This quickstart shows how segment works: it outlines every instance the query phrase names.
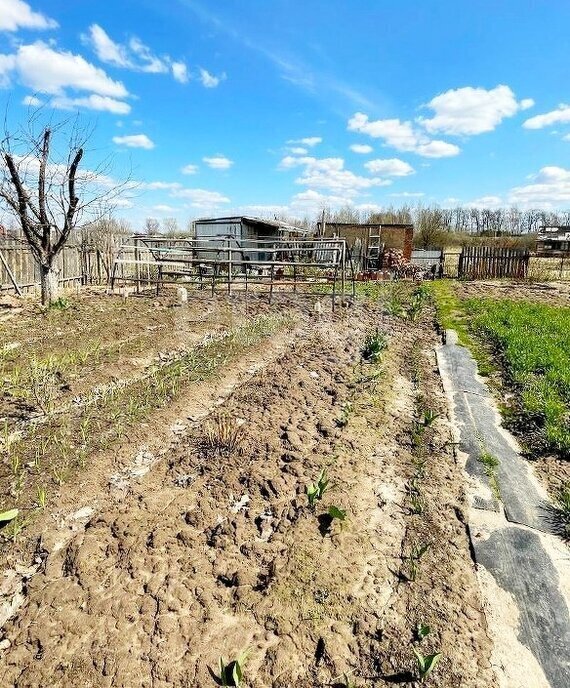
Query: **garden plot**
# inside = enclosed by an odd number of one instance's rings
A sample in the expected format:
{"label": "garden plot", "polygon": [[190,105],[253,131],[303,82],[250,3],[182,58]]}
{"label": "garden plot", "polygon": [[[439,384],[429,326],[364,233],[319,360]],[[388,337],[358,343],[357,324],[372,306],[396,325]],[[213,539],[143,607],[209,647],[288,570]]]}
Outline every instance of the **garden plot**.
{"label": "garden plot", "polygon": [[[196,328],[202,338],[138,382],[111,407],[124,410],[132,399],[145,399],[142,409],[122,419],[122,434],[104,402],[93,415],[112,431],[104,445],[89,443],[84,462],[74,462],[60,484],[53,482],[43,506],[33,504],[34,466],[27,459],[19,495],[28,523],[20,532],[9,531],[1,549],[8,567],[1,589],[13,612],[3,628],[1,684],[19,686],[198,686],[233,685],[241,672],[243,686],[359,686],[409,684],[426,672],[426,683],[443,687],[497,685],[490,664],[491,650],[464,523],[463,478],[455,463],[446,416],[446,403],[436,370],[431,312],[412,300],[398,312],[394,295],[386,301],[363,300],[333,316],[297,299],[267,313],[264,304],[219,301]],[[219,336],[203,340],[209,322],[216,324]],[[51,464],[51,444],[40,470]],[[74,443],[77,417],[68,426]],[[101,363],[100,377],[109,380]]]}
{"label": "garden plot", "polygon": [[440,319],[444,328],[451,327],[458,329],[462,341],[472,349],[478,361],[480,371],[488,375],[500,401],[504,425],[515,433],[526,455],[535,463],[537,475],[543,480],[555,503],[554,518],[558,520],[562,531],[570,536],[570,359],[570,291],[566,285],[526,285],[505,282],[488,284],[486,290],[473,283],[441,284],[435,287],[438,299]]}

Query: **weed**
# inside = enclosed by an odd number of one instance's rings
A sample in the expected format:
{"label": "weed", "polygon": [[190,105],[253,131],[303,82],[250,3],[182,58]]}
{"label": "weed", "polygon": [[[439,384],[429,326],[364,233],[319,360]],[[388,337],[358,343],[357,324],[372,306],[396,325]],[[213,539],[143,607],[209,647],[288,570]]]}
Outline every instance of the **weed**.
{"label": "weed", "polygon": [[328,480],[326,469],[322,469],[319,475],[317,482],[306,487],[306,491],[310,508],[314,506],[317,500],[321,500],[325,493],[329,488],[329,478]]}
{"label": "weed", "polygon": [[26,386],[29,391],[29,395],[40,410],[45,414],[49,414],[52,409],[53,402],[57,392],[59,384],[59,374],[56,368],[56,364],[53,358],[43,361],[33,358],[31,362]]}
{"label": "weed", "polygon": [[220,674],[219,678],[223,687],[234,686],[238,688],[242,685],[244,673],[244,664],[247,658],[249,652],[245,651],[236,659],[226,664],[223,657],[219,657],[219,670]]}
{"label": "weed", "polygon": [[429,542],[420,546],[419,544],[415,543],[412,547],[407,559],[408,565],[408,573],[406,576],[409,582],[415,582],[418,574],[421,559],[431,546]]}
{"label": "weed", "polygon": [[408,485],[408,495],[410,502],[410,509],[412,514],[419,515],[423,515],[426,508],[426,501],[417,484],[417,478],[413,478]]}
{"label": "weed", "polygon": [[421,422],[424,427],[428,428],[439,418],[441,414],[434,411],[430,409],[424,410],[423,416]]}
{"label": "weed", "polygon": [[391,294],[385,306],[385,313],[393,317],[403,317],[405,313],[403,305],[399,297],[395,294]]}
{"label": "weed", "polygon": [[413,421],[411,432],[411,444],[414,449],[418,449],[423,446],[426,426],[422,423],[417,421]]}
{"label": "weed", "polygon": [[14,509],[4,513],[11,516],[10,520],[4,519],[4,523],[8,524],[4,528],[5,536],[15,542],[22,531],[29,523],[29,519],[21,519],[18,509]]}
{"label": "weed", "polygon": [[377,329],[374,334],[371,333],[366,336],[364,342],[361,352],[362,359],[371,363],[377,363],[380,359],[382,354],[386,349],[388,345],[387,342],[386,337],[382,334]]}
{"label": "weed", "polygon": [[441,653],[437,653],[424,656],[420,651],[415,648],[412,648],[417,661],[419,679],[422,683],[428,677],[441,659]]}
{"label": "weed", "polygon": [[485,474],[488,478],[490,488],[497,500],[501,500],[500,488],[496,470],[499,465],[499,461],[496,457],[483,450],[477,460],[483,464]]}
{"label": "weed", "polygon": [[55,310],[64,311],[69,309],[72,305],[69,299],[64,297],[60,297],[49,304],[49,310]]}
{"label": "weed", "polygon": [[243,451],[243,445],[245,437],[245,421],[225,414],[220,414],[211,421],[206,424],[205,429],[208,447],[214,452],[223,455],[228,456],[237,452],[240,453]]}
{"label": "weed", "polygon": [[39,508],[44,510],[47,502],[47,494],[44,486],[38,486],[36,493],[36,500]]}

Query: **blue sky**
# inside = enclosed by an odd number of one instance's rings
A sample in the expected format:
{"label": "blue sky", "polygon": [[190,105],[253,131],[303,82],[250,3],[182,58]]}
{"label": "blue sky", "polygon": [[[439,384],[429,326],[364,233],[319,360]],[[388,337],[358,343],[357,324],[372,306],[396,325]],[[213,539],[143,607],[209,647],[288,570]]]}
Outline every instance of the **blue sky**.
{"label": "blue sky", "polygon": [[100,158],[112,155],[114,176],[119,180],[132,167],[132,177],[140,183],[134,195],[123,197],[119,211],[138,225],[147,217],[175,216],[183,225],[189,217],[236,213],[314,215],[323,205],[371,210],[404,203],[570,208],[570,104],[570,49],[567,39],[570,5],[566,0],[443,0],[419,1],[305,0],[134,1],[0,0],[0,103],[12,126],[26,120],[29,110],[41,105],[43,114],[55,109],[62,118],[78,110],[85,122],[96,124],[85,163],[94,168]]}

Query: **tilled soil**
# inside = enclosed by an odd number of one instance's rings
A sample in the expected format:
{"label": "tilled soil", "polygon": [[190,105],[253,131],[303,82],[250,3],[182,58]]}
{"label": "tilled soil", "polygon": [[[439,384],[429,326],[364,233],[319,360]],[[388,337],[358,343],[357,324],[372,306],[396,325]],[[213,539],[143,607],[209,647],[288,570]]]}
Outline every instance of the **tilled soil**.
{"label": "tilled soil", "polygon": [[[358,686],[412,683],[416,672],[412,646],[424,653],[442,652],[442,660],[429,681],[442,688],[496,686],[489,660],[491,652],[463,517],[463,477],[455,462],[433,350],[435,342],[431,324],[411,324],[381,316],[374,307],[357,306],[336,316],[313,317],[291,337],[259,346],[257,371],[236,375],[237,362],[226,373],[238,386],[216,402],[219,382],[197,388],[177,402],[175,432],[165,432],[166,410],[154,415],[140,433],[129,454],[148,455],[147,471],[123,471],[121,481],[99,469],[97,480],[85,480],[75,495],[76,519],[64,532],[47,517],[36,550],[37,573],[30,574],[21,594],[22,607],[5,626],[0,684],[20,688],[36,686],[219,686],[218,659],[234,660],[246,650],[244,685],[261,688],[343,686],[345,672]],[[390,345],[379,365],[359,361],[364,335],[377,327],[386,333]],[[305,488],[326,467],[332,486],[314,508],[308,506]],[[427,409],[442,414],[420,432],[417,425]],[[222,433],[228,425],[235,430],[235,447],[224,448]],[[415,634],[418,623],[430,625],[431,633],[420,643]],[[332,505],[347,512],[345,521],[331,520],[328,510]],[[411,485],[422,500],[418,510],[410,503]],[[413,572],[411,553],[426,547]],[[71,485],[60,501],[69,506],[74,497]],[[216,409],[197,421],[199,405]]]}
{"label": "tilled soil", "polygon": [[477,280],[473,281],[454,281],[454,286],[460,298],[487,298],[532,301],[557,306],[570,306],[570,284],[563,282],[526,282],[511,280]]}

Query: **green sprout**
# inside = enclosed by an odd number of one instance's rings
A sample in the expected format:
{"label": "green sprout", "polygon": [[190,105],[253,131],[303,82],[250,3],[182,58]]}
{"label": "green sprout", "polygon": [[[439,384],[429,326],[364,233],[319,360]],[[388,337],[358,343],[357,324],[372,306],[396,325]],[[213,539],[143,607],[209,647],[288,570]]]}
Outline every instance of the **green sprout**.
{"label": "green sprout", "polygon": [[415,648],[412,648],[416,658],[418,667],[419,679],[422,682],[428,677],[441,659],[441,653],[437,653],[424,656],[420,651]]}
{"label": "green sprout", "polygon": [[378,331],[378,328],[374,334],[368,334],[365,339],[361,354],[363,360],[372,363],[377,363],[380,359],[382,354],[387,347],[387,342],[385,336]]}
{"label": "green sprout", "polygon": [[320,473],[316,484],[311,484],[306,487],[306,493],[308,497],[309,506],[313,507],[317,500],[321,500],[325,493],[329,488],[329,484],[330,482],[327,476],[326,469],[322,469]]}
{"label": "green sprout", "polygon": [[219,663],[220,679],[222,687],[228,687],[233,686],[237,688],[243,685],[244,668],[244,664],[250,651],[246,650],[236,659],[226,664],[223,657],[219,657]]}

